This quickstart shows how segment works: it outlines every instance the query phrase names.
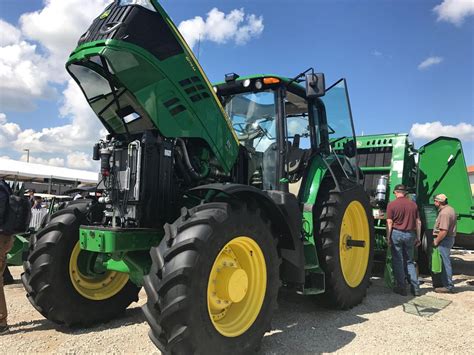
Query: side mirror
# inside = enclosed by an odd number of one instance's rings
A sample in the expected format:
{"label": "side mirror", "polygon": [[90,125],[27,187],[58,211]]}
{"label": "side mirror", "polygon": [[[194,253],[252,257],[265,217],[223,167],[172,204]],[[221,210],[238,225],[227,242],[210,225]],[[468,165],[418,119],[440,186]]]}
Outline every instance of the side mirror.
{"label": "side mirror", "polygon": [[325,78],[323,73],[309,73],[311,74],[306,74],[306,95],[308,99],[318,97],[324,96],[325,94]]}

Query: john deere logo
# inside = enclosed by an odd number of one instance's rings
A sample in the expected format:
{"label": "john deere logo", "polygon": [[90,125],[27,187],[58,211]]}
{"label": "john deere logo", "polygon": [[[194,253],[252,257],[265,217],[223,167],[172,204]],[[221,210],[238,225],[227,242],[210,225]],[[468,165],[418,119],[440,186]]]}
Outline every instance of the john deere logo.
{"label": "john deere logo", "polygon": [[103,14],[101,14],[99,18],[102,20],[103,19],[107,18],[110,14],[110,10],[105,11]]}

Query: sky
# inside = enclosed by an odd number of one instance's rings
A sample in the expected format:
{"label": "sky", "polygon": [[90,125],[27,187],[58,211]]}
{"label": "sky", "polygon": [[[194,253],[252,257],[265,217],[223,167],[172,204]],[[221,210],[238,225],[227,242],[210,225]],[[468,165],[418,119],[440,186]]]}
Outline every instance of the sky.
{"label": "sky", "polygon": [[[325,74],[327,86],[344,76],[347,80],[355,125],[356,134],[408,133],[416,148],[442,134],[461,139],[467,164],[474,165],[474,0],[273,0],[244,1],[232,0],[162,0],[162,5],[177,25],[198,57],[204,70],[212,82],[222,81],[225,73],[233,72],[243,75],[270,73],[292,77],[310,67]],[[77,86],[67,75],[64,65],[80,36],[111,0],[0,0],[0,157],[26,161],[28,153],[31,162],[95,171],[98,167],[91,159],[92,145],[104,134],[104,130],[86,102]]]}

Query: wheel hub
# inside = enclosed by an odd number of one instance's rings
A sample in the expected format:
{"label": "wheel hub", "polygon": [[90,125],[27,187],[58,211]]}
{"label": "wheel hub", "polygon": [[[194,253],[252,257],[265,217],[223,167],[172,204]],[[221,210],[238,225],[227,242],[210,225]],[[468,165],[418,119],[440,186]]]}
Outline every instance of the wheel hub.
{"label": "wheel hub", "polygon": [[246,272],[241,268],[225,267],[219,271],[216,281],[216,290],[217,296],[225,301],[229,301],[234,303],[238,303],[244,298],[247,293],[248,285],[248,277]]}
{"label": "wheel hub", "polygon": [[92,274],[92,268],[87,264],[91,259],[87,257],[87,252],[81,251],[79,242],[77,242],[70,257],[69,268],[69,274],[72,285],[79,294],[88,299],[95,301],[99,301],[111,298],[123,289],[129,279],[128,274],[121,273],[113,271],[107,271],[96,275]]}
{"label": "wheel hub", "polygon": [[357,287],[362,282],[368,266],[370,245],[370,234],[367,216],[363,206],[359,201],[352,201],[347,207],[341,224],[339,249],[340,263],[344,278],[347,284],[351,287]]}
{"label": "wheel hub", "polygon": [[251,238],[242,236],[233,239],[227,243],[217,256],[211,269],[209,276],[207,297],[209,316],[214,326],[219,333],[227,337],[235,337],[241,335],[253,324],[259,313],[265,296],[266,286],[266,267],[264,255],[258,244]]}

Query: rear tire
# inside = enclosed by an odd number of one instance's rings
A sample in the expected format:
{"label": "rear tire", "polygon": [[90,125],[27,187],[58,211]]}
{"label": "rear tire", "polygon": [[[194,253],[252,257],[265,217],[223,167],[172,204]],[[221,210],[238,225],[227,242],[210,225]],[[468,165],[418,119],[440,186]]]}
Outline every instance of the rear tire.
{"label": "rear tire", "polygon": [[[315,226],[318,254],[321,266],[325,273],[325,280],[326,292],[317,298],[327,305],[341,309],[349,309],[362,302],[369,286],[370,275],[372,268],[375,240],[372,212],[368,197],[362,187],[358,185],[348,190],[341,192],[334,190],[332,181],[328,179],[323,181],[317,201],[317,208],[315,212]],[[364,247],[351,247],[346,244],[350,238],[357,241],[365,241]]]}
{"label": "rear tire", "polygon": [[[183,208],[181,216],[171,225],[165,225],[166,234],[159,246],[152,249],[150,253],[153,261],[150,274],[145,277],[145,289],[148,297],[147,304],[143,306],[143,311],[151,328],[149,336],[158,348],[165,353],[184,354],[250,353],[258,349],[265,332],[270,329],[271,318],[276,306],[279,281],[278,275],[279,261],[269,222],[259,209],[250,207],[241,201],[231,203],[209,203],[198,206],[190,210]],[[224,271],[214,279],[216,265],[220,265],[220,258],[230,249],[234,255],[234,259],[248,274],[248,289],[242,299],[230,303],[221,313],[215,314],[213,308],[216,294],[212,288],[221,283]],[[246,262],[251,264],[256,260],[264,260],[262,268],[246,268]],[[251,249],[239,249],[238,243],[243,242],[252,245]],[[259,300],[253,296],[258,294],[259,290],[263,292]],[[233,322],[238,326],[233,328],[228,325]],[[219,270],[230,269],[227,265]],[[247,250],[244,255],[239,253],[243,250]],[[239,319],[248,320],[242,323]],[[221,297],[218,291],[216,296]]]}
{"label": "rear tire", "polygon": [[[107,321],[122,313],[130,303],[138,300],[139,288],[129,281],[109,298],[100,297],[100,300],[89,299],[79,293],[73,283],[70,268],[71,257],[76,251],[76,255],[84,252],[78,251],[79,229],[80,225],[88,222],[87,218],[91,204],[89,200],[82,200],[70,204],[64,209],[53,214],[49,223],[36,234],[30,238],[30,249],[28,257],[24,264],[24,272],[21,277],[29,301],[44,317],[56,323],[71,326],[88,326],[98,323]],[[87,281],[96,282],[93,278]],[[100,287],[96,292],[101,292]]]}

